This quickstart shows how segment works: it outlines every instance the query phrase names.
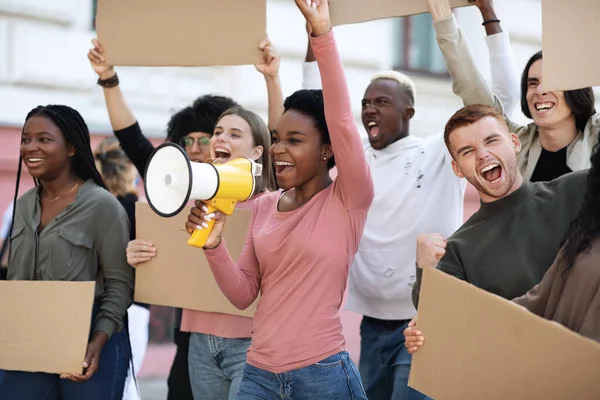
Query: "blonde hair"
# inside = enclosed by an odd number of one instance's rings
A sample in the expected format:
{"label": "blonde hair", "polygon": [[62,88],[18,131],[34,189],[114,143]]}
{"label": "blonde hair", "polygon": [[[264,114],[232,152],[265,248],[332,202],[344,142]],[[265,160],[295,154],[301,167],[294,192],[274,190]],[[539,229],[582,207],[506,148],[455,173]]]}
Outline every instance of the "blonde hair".
{"label": "blonde hair", "polygon": [[397,71],[392,70],[384,71],[375,74],[371,79],[371,83],[375,81],[384,79],[396,81],[400,87],[408,96],[411,102],[411,106],[414,106],[416,94],[416,89],[413,81],[406,75]]}
{"label": "blonde hair", "polygon": [[124,196],[128,194],[137,194],[135,183],[137,172],[135,168],[120,146],[117,138],[111,136],[104,139],[96,148],[94,152],[94,157],[97,168],[102,176],[108,190],[115,196]]}

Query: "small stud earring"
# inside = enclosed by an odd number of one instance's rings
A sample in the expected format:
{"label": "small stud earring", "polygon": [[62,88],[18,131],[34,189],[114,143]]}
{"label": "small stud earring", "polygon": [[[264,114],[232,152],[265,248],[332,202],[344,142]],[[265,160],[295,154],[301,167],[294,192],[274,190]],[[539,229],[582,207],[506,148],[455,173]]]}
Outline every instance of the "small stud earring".
{"label": "small stud earring", "polygon": [[322,159],[325,161],[328,159],[325,157]]}

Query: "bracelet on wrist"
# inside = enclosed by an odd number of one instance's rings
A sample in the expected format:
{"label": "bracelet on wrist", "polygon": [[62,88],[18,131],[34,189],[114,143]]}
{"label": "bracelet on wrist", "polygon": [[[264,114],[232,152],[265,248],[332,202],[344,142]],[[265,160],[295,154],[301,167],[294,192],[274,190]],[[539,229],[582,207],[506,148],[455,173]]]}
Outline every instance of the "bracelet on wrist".
{"label": "bracelet on wrist", "polygon": [[116,86],[119,85],[119,79],[117,74],[115,73],[114,75],[109,78],[105,79],[103,79],[99,78],[97,82],[98,85],[103,87],[106,88],[111,88]]}
{"label": "bracelet on wrist", "polygon": [[496,23],[494,22],[500,23],[500,20],[498,19],[489,19],[491,20],[487,20],[482,23],[483,27],[484,26],[490,23]]}

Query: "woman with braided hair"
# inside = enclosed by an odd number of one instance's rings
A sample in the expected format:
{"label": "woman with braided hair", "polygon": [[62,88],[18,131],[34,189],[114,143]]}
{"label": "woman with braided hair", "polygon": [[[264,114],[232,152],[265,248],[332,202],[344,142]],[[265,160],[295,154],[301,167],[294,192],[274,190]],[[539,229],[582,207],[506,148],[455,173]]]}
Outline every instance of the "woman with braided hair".
{"label": "woman with braided hair", "polygon": [[[22,132],[9,255],[8,280],[83,281],[96,281],[96,288],[89,340],[81,374],[54,374],[7,371],[0,387],[0,399],[91,400],[121,400],[131,355],[128,337],[126,312],[132,301],[134,277],[133,270],[127,263],[125,253],[130,234],[127,214],[114,196],[108,191],[96,167],[90,144],[89,130],[81,115],[74,109],[60,104],[36,107],[27,116]],[[22,162],[37,185],[17,199]]]}

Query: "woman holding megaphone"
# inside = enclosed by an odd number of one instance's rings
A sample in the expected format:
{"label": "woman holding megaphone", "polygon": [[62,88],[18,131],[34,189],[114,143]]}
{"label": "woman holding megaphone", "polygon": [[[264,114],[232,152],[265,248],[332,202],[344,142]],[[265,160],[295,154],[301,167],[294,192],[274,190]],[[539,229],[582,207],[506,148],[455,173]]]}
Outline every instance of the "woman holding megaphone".
{"label": "woman holding megaphone", "polygon": [[[181,331],[191,332],[188,356],[190,381],[194,397],[199,399],[216,400],[231,398],[237,394],[246,360],[246,353],[249,346],[253,321],[250,317],[183,309]],[[260,116],[239,106],[235,106],[224,112],[217,121],[210,141],[209,150],[212,161],[222,163],[238,158],[247,157],[262,165],[262,175],[258,177],[254,196],[248,200],[237,204],[235,208],[250,209],[254,200],[276,188],[269,152],[271,137],[267,126]],[[128,261],[132,266],[137,266],[155,257],[156,249],[150,244],[137,239],[131,242],[127,250]]]}
{"label": "woman holding megaphone", "polygon": [[[271,150],[280,191],[263,195],[255,201],[245,244],[237,264],[232,260],[222,236],[225,218],[220,212],[208,214],[200,201],[193,208],[186,224],[189,233],[202,228],[205,221],[215,220],[204,250],[218,285],[231,303],[242,310],[253,304],[260,291],[261,297],[254,318],[253,334],[238,398],[244,399],[267,398],[314,399],[366,399],[359,373],[346,351],[339,310],[342,302],[350,265],[361,238],[368,210],[373,200],[373,184],[365,158],[359,132],[354,119],[344,72],[332,31],[327,1],[296,0],[297,5],[311,26],[312,32],[310,40],[320,71],[323,90],[300,90],[285,100],[283,113],[274,132]],[[338,176],[333,182],[330,177],[329,170],[337,163]]]}

